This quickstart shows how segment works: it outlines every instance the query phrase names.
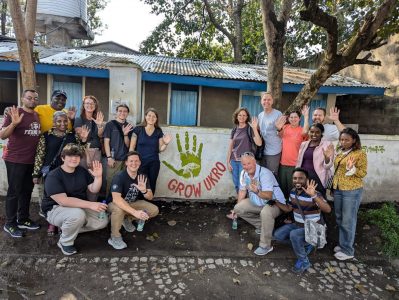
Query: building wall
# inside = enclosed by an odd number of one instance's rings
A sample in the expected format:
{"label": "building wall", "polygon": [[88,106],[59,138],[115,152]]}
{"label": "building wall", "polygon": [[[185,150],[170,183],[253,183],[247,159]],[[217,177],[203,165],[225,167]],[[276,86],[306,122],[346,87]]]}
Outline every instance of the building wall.
{"label": "building wall", "polygon": [[211,127],[232,128],[232,122],[231,118],[234,111],[238,108],[239,102],[239,90],[231,89],[216,88],[206,87],[202,87],[201,109],[200,122],[201,126]]}
{"label": "building wall", "polygon": [[93,95],[98,99],[99,103],[100,110],[102,111],[106,119],[108,119],[110,103],[109,94],[109,81],[108,79],[96,78],[86,77],[85,90],[85,94],[88,95]]}
{"label": "building wall", "polygon": [[341,110],[340,115],[341,122],[345,124],[359,124],[359,133],[368,134],[374,134],[397,135],[399,134],[399,97],[378,96],[348,95],[337,97],[337,107]]}
{"label": "building wall", "polygon": [[167,119],[168,87],[168,83],[162,83],[146,81],[145,84],[145,94],[144,111],[150,107],[154,108],[158,111],[159,117],[159,124],[167,124]]}
{"label": "building wall", "polygon": [[40,105],[45,104],[47,104],[47,84],[48,86],[47,79],[47,74],[42,74],[36,73],[37,89],[39,97],[39,103]]}

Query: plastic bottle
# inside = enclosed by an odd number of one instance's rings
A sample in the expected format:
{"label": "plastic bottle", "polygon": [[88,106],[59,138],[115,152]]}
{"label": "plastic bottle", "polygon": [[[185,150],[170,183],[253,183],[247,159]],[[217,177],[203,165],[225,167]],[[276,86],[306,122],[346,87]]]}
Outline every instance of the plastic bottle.
{"label": "plastic bottle", "polygon": [[232,227],[233,230],[237,230],[238,226],[238,224],[237,215],[233,212]]}
{"label": "plastic bottle", "polygon": [[[145,222],[145,220],[139,219],[137,223],[137,231],[143,231],[144,226]],[[146,210],[142,210],[146,213],[148,212]]]}
{"label": "plastic bottle", "polygon": [[[99,211],[98,218],[99,219],[105,219],[107,218],[107,214],[106,211],[101,211],[100,213]],[[104,201],[101,201],[101,203],[106,204],[106,200],[102,200]]]}

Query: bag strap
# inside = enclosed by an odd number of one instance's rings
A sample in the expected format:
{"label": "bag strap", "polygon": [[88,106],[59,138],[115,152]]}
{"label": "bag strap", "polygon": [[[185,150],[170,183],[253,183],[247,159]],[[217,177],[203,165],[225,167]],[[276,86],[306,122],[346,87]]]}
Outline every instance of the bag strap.
{"label": "bag strap", "polygon": [[59,156],[60,155],[65,143],[68,133],[67,131],[66,133],[57,152],[57,153],[54,157],[50,164],[50,166],[53,166]]}
{"label": "bag strap", "polygon": [[118,130],[121,136],[122,140],[124,140],[124,134],[121,126],[119,122],[115,120],[111,120],[111,121]]}

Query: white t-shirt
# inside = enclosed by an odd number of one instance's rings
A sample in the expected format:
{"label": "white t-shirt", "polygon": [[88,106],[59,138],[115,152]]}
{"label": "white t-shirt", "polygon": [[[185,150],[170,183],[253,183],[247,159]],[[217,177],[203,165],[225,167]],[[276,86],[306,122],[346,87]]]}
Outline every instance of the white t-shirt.
{"label": "white t-shirt", "polygon": [[273,109],[271,113],[267,114],[263,111],[258,115],[259,125],[262,137],[264,139],[265,143],[264,155],[276,155],[282,152],[282,141],[277,132],[277,127],[276,129],[275,123],[282,114],[279,110]]}

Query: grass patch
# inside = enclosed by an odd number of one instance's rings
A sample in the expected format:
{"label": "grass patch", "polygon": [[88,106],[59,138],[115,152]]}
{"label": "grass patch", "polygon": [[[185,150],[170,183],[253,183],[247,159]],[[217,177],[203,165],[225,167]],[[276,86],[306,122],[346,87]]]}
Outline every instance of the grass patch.
{"label": "grass patch", "polygon": [[394,203],[385,203],[381,208],[377,209],[372,209],[360,212],[360,217],[365,221],[371,224],[377,225],[381,232],[382,242],[383,242],[382,251],[389,257],[399,257],[399,215],[397,211]]}

